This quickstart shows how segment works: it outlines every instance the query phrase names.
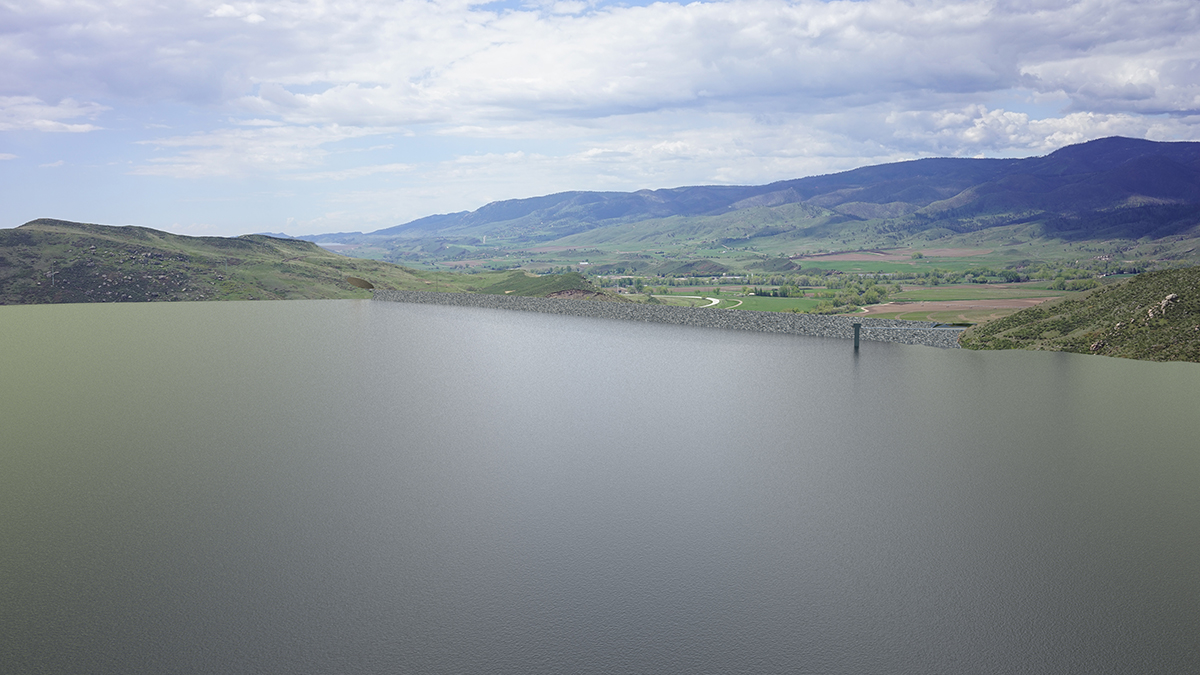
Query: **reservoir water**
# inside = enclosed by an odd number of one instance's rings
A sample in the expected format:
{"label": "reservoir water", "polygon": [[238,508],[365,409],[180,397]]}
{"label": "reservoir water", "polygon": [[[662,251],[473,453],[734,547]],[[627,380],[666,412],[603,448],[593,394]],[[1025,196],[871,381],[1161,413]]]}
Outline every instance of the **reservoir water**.
{"label": "reservoir water", "polygon": [[360,301],[0,306],[0,673],[1179,673],[1200,671],[1200,366],[1027,352],[979,353],[867,342],[856,355],[846,341],[475,309]]}

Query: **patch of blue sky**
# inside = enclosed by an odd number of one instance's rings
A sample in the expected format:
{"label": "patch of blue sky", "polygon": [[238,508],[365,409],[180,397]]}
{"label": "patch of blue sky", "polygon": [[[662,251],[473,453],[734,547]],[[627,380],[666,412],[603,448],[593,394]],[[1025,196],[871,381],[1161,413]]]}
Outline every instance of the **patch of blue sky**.
{"label": "patch of blue sky", "polygon": [[[299,84],[290,84],[282,85],[282,88],[291,94],[303,96],[308,95],[320,94],[338,85],[332,82],[318,81],[315,82]],[[365,82],[355,82],[356,85],[364,89],[377,86],[381,83]],[[261,84],[256,84],[250,94],[256,96],[260,94]]]}
{"label": "patch of blue sky", "polygon": [[174,180],[132,175],[130,162],[104,162],[107,151],[94,143],[76,142],[64,148],[43,147],[42,160],[21,157],[13,161],[0,163],[0,182],[13,197],[7,200],[4,227],[13,227],[37,218],[49,218],[115,225],[136,224],[162,228],[173,223],[161,221],[163,213],[181,214],[179,198],[191,192],[193,187]]}
{"label": "patch of blue sky", "polygon": [[1027,114],[1030,120],[1039,120],[1060,117],[1064,114],[1071,102],[1068,96],[1062,92],[1056,92],[1052,94],[1044,94],[1023,88],[1012,88],[994,92],[988,95],[987,105],[991,109]]}
{"label": "patch of blue sky", "polygon": [[463,157],[517,153],[557,156],[578,151],[578,142],[569,140],[491,137],[480,137],[430,133],[426,130],[419,134],[391,133],[352,138],[331,142],[324,145],[326,167],[317,170],[334,170],[387,162],[421,164],[451,161]]}
{"label": "patch of blue sky", "polygon": [[556,7],[564,13],[581,13],[592,10],[627,7],[643,7],[655,4],[693,4],[689,2],[676,2],[672,3],[664,0],[516,0],[498,0],[477,4],[477,8],[501,13],[507,11],[528,11],[540,9],[554,11]]}
{"label": "patch of blue sky", "polygon": [[30,169],[51,166],[56,167],[71,166],[100,169],[108,171],[117,170],[136,161],[143,161],[151,156],[152,149],[136,144],[143,133],[141,129],[103,128],[85,133],[31,133],[18,131],[0,132],[0,151],[15,155],[15,159],[6,163]]}

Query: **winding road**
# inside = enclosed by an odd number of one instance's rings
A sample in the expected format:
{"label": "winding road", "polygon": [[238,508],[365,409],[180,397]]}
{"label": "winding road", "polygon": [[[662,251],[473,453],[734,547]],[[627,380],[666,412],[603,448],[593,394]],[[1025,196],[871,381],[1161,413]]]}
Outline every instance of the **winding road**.
{"label": "winding road", "polygon": [[[721,299],[717,298],[701,296],[664,295],[653,295],[650,297],[663,298],[677,298],[698,299],[710,301],[705,305],[699,305],[700,308],[708,307],[712,307],[720,303]],[[743,300],[736,300],[737,304],[729,308],[735,308],[743,304]]]}

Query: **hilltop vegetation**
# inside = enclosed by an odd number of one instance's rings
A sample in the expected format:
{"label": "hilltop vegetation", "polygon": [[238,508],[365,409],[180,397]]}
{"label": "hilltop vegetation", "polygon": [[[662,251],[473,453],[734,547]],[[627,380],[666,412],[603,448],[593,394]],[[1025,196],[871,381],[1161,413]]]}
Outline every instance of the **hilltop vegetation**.
{"label": "hilltop vegetation", "polygon": [[1126,281],[1096,289],[1079,298],[1047,303],[971,328],[959,340],[963,347],[974,349],[1025,349],[1063,351],[1158,361],[1200,361],[1200,267],[1144,273]]}
{"label": "hilltop vegetation", "polygon": [[[539,275],[530,275],[521,271],[513,271],[504,274],[499,280],[493,283],[475,288],[474,292],[486,294],[499,294],[536,297],[545,297],[570,291],[584,291],[600,299],[626,301],[626,299],[600,293],[598,289],[582,275],[576,272],[569,272],[561,274]],[[574,297],[582,297],[578,294]]]}
{"label": "hilltop vegetation", "polygon": [[251,234],[234,238],[181,236],[142,227],[118,227],[43,219],[12,229],[0,230],[0,304],[213,300],[368,298],[372,294],[347,283],[346,276],[362,277],[382,289],[484,292],[493,285],[519,288],[522,295],[571,289],[594,290],[579,274],[529,278],[523,285],[509,273],[467,275],[444,272],[417,271],[385,262],[351,258],[327,251],[310,242]]}

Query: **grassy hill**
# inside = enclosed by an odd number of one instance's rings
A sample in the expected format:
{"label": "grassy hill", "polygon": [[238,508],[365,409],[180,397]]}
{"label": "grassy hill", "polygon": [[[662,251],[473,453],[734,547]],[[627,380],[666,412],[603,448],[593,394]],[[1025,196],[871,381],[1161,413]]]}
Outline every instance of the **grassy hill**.
{"label": "grassy hill", "polygon": [[1144,273],[1126,281],[1096,289],[1080,298],[1049,303],[1026,309],[967,330],[959,340],[963,347],[974,349],[1026,349],[1077,352],[1154,361],[1200,361],[1200,266],[1191,268]]}
{"label": "grassy hill", "polygon": [[[487,294],[499,294],[523,296],[544,297],[565,291],[577,290],[597,292],[596,288],[579,273],[571,272],[560,274],[533,276],[521,271],[506,272],[503,277],[491,284],[478,287],[476,292]],[[613,296],[612,300],[625,301],[626,299]]]}
{"label": "grassy hill", "polygon": [[[509,272],[470,274],[416,271],[395,264],[338,255],[307,241],[250,235],[233,238],[181,236],[142,227],[118,227],[42,219],[11,229],[0,229],[0,304],[209,300],[369,298],[371,293],[346,283],[346,276],[360,277],[383,289],[481,292],[497,283],[511,288],[514,282]],[[552,275],[530,278],[521,294],[549,293],[573,288],[592,290],[580,275]]]}

